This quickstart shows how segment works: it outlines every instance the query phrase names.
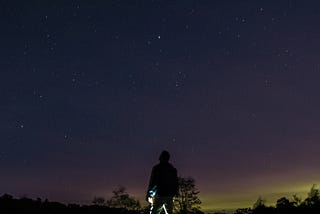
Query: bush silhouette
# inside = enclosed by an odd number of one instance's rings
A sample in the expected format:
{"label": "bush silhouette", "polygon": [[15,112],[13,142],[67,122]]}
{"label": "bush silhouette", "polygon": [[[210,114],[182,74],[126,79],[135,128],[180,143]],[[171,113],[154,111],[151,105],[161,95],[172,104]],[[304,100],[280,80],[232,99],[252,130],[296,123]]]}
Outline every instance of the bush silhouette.
{"label": "bush silhouette", "polygon": [[179,183],[179,194],[177,198],[175,200],[175,208],[176,212],[181,214],[190,213],[201,213],[200,208],[201,201],[198,196],[199,192],[195,186],[195,181],[194,179],[190,177],[186,178],[179,177],[178,179]]}
{"label": "bush silhouette", "polygon": [[113,195],[110,199],[106,201],[106,205],[109,207],[116,208],[120,208],[130,210],[135,210],[137,211],[141,209],[140,202],[129,195],[126,191],[125,187],[120,187],[113,191]]}

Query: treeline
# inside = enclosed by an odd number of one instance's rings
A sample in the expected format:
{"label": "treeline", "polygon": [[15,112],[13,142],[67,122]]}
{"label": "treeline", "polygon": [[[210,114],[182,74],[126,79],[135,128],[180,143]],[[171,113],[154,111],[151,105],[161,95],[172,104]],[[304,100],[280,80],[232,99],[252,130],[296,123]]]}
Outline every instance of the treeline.
{"label": "treeline", "polygon": [[132,210],[122,209],[124,208],[113,208],[105,206],[93,205],[88,205],[68,204],[68,205],[57,202],[52,202],[48,200],[43,200],[39,198],[35,200],[25,197],[17,199],[10,195],[5,194],[0,197],[0,214],[13,214],[17,213],[22,214],[22,213],[27,214],[58,214],[62,213],[75,214],[104,214],[108,213],[113,214],[140,214],[140,212]]}
{"label": "treeline", "polygon": [[[10,195],[6,194],[0,196],[0,214],[7,214],[21,213],[28,214],[56,214],[60,213],[77,214],[149,214],[149,207],[141,207],[140,202],[129,195],[123,187],[120,187],[113,191],[113,196],[107,200],[102,197],[95,197],[92,201],[92,205],[64,204],[57,202],[52,202],[47,199],[43,200],[39,198],[35,199],[24,197],[17,199]],[[302,200],[294,194],[291,199],[285,197],[279,198],[274,206],[267,206],[265,200],[260,197],[257,200],[251,208],[247,208],[237,209],[233,214],[307,214],[320,214],[320,191],[313,185],[306,198]],[[193,178],[179,178],[179,182],[180,186],[179,195],[175,200],[174,207],[174,214],[203,214],[200,208],[201,201],[198,197],[199,192],[195,186],[195,182]],[[217,212],[213,214],[226,214],[222,212]]]}
{"label": "treeline", "polygon": [[[320,193],[319,189],[315,188],[315,185],[313,185],[306,198],[303,200],[295,195],[293,195],[291,199],[285,198],[287,197],[282,197],[276,201],[275,206],[267,206],[264,201],[260,196],[254,205],[252,209],[250,208],[239,209],[233,214],[320,214]],[[221,214],[223,213],[218,213]]]}
{"label": "treeline", "polygon": [[[25,197],[17,199],[10,195],[6,194],[0,196],[0,214],[11,214],[15,213],[32,214],[58,214],[62,213],[75,214],[149,214],[150,206],[141,207],[140,201],[131,196],[127,193],[125,188],[121,186],[113,191],[112,192],[112,197],[106,199],[102,196],[97,196],[93,198],[92,205],[64,204],[57,202],[51,202],[47,199],[43,200],[39,198],[35,199],[36,200]],[[200,209],[201,200],[198,197],[199,192],[195,186],[195,181],[192,177],[184,178],[179,177],[179,183],[180,187],[179,192],[179,196],[175,198],[174,213],[179,214],[204,214]]]}

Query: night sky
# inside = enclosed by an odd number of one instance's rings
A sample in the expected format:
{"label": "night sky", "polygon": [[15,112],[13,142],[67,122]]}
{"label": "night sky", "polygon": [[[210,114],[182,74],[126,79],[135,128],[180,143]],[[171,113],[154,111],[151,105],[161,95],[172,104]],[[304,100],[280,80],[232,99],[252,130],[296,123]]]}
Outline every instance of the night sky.
{"label": "night sky", "polygon": [[312,185],[320,182],[320,143],[320,5],[319,1],[199,1],[193,0],[111,1],[28,1],[0,0],[0,194],[8,193],[18,197],[24,195],[63,202],[88,203],[96,196],[108,197],[119,184],[125,186],[131,195],[143,200],[152,166],[157,163],[160,152],[166,148],[171,154],[171,160],[181,176],[195,178],[204,210],[251,206],[260,195],[272,204],[280,196],[296,194],[304,198]]}

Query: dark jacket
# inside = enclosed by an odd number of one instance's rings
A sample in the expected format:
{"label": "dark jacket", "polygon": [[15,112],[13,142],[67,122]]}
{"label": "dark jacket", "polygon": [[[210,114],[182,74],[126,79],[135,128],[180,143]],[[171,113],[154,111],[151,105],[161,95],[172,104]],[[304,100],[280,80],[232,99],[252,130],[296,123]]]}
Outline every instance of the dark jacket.
{"label": "dark jacket", "polygon": [[178,183],[177,170],[170,163],[166,162],[160,162],[160,163],[156,165],[153,167],[151,175],[149,184],[148,191],[155,187],[156,186],[157,191],[156,195],[164,197],[172,197],[178,194]]}

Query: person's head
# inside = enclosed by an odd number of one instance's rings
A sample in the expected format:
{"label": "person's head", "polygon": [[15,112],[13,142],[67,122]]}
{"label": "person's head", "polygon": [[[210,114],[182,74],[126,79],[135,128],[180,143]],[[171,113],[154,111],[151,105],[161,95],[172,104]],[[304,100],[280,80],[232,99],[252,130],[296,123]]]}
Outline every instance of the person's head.
{"label": "person's head", "polygon": [[161,152],[159,159],[160,162],[168,162],[170,158],[170,155],[168,151],[165,150]]}

